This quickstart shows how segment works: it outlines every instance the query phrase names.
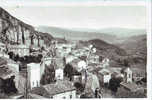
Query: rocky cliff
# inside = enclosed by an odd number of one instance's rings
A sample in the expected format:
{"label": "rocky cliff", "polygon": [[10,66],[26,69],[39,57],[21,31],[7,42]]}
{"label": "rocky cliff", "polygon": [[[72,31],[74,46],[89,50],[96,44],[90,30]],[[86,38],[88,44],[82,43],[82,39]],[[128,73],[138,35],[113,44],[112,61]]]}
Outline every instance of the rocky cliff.
{"label": "rocky cliff", "polygon": [[27,24],[22,21],[19,20],[11,15],[6,11],[2,8],[0,6],[0,42],[7,43],[5,42],[12,44],[29,44],[30,42],[31,36],[34,35],[38,37],[41,37],[44,41],[46,43],[52,39],[54,38],[49,34],[36,31],[35,30],[33,26]]}

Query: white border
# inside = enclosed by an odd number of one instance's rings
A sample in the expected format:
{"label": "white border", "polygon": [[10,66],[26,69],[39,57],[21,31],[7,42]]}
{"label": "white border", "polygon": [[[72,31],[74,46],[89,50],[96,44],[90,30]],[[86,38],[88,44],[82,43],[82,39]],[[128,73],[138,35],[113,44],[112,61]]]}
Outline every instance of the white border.
{"label": "white border", "polygon": [[[5,6],[96,6],[103,5],[101,6],[105,5],[106,7],[106,5],[110,6],[111,5],[115,6],[122,5],[122,6],[129,5],[146,5],[146,1],[145,3],[146,0],[138,0],[140,1],[136,0],[138,1],[134,0],[136,1],[125,0],[127,1],[122,0],[118,1],[120,0],[113,1],[109,0],[100,0],[96,1],[98,0],[95,1],[91,0],[93,1],[88,0],[88,3],[87,0],[85,1],[87,2],[77,2],[77,0],[76,0],[73,2],[64,2],[64,0],[59,1],[61,2],[58,1],[56,2],[53,0],[53,2],[50,0],[43,0],[41,1],[39,0],[39,2],[36,2],[36,0],[26,0],[28,1],[24,0],[0,0],[0,5]],[[150,0],[147,0],[148,1]]]}
{"label": "white border", "polygon": [[[71,3],[65,2],[49,2],[47,1],[35,2],[36,0],[33,2],[32,0],[27,2],[19,0],[18,1],[4,0],[0,0],[0,6],[30,6],[96,6],[100,5],[105,6],[110,6],[110,5],[114,6],[123,5],[121,6],[133,5],[146,6],[147,8],[147,27],[146,25],[147,29],[147,73],[148,77],[147,75],[148,80],[147,85],[147,98],[141,99],[142,98],[138,98],[138,100],[152,100],[152,72],[151,74],[152,70],[151,66],[152,64],[152,57],[151,59],[152,53],[152,30],[151,25],[152,27],[151,21],[152,15],[151,11],[152,7],[151,9],[152,3],[151,5],[151,0],[144,0],[147,2],[141,1],[126,1],[128,0],[124,1],[125,0],[121,1],[109,1],[111,0],[105,1],[101,1],[99,0],[99,2],[96,1],[96,2],[91,1],[87,2],[69,2]],[[109,100],[113,99],[113,100],[117,98],[101,98],[104,99]],[[135,100],[137,99],[127,98],[131,100]],[[121,100],[123,99],[127,99],[125,98],[121,98]]]}

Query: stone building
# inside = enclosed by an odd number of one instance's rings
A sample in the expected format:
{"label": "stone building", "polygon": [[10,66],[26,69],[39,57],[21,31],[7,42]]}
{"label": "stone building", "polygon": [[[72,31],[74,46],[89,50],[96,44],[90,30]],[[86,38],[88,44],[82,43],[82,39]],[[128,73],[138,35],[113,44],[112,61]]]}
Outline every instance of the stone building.
{"label": "stone building", "polygon": [[72,83],[68,81],[64,80],[62,81],[58,80],[55,84],[50,84],[43,86],[47,91],[49,93],[50,97],[51,98],[56,99],[54,98],[67,99],[72,99],[76,98],[76,90]]}
{"label": "stone building", "polygon": [[33,94],[40,95],[35,97],[37,97],[41,96],[41,98],[45,98],[58,99],[75,99],[76,97],[76,90],[72,83],[70,81],[64,80],[57,80],[57,82],[41,86],[42,87],[37,87],[32,89],[31,93]]}
{"label": "stone building", "polygon": [[41,72],[41,67],[39,63],[29,63],[31,64],[27,64],[28,80],[29,84],[31,89],[35,87],[39,87],[40,85],[41,76],[40,72],[41,74],[40,70]]}

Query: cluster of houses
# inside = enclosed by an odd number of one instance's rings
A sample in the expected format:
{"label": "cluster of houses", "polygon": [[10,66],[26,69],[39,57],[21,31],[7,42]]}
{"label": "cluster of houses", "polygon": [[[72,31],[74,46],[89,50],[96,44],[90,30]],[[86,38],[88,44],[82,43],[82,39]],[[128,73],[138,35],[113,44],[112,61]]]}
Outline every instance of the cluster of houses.
{"label": "cluster of houses", "polygon": [[[18,93],[20,93],[29,98],[41,99],[42,98],[60,98],[67,99],[76,98],[80,98],[85,95],[87,96],[85,97],[98,97],[96,96],[95,95],[97,90],[102,88],[106,85],[104,84],[109,84],[110,80],[114,74],[117,77],[122,77],[124,81],[120,83],[121,87],[130,91],[133,89],[129,86],[133,86],[131,85],[134,84],[133,79],[133,73],[131,69],[130,68],[126,68],[122,74],[121,72],[121,68],[114,68],[110,67],[110,61],[111,60],[106,57],[101,61],[99,60],[100,56],[95,53],[97,51],[92,46],[76,49],[75,47],[76,45],[72,43],[57,43],[56,41],[52,44],[55,49],[56,55],[55,56],[51,56],[45,55],[51,50],[47,50],[43,52],[42,53],[43,57],[40,63],[28,63],[25,70],[19,71],[20,66],[20,62],[15,62],[9,59],[9,57],[4,51],[5,46],[4,44],[0,44],[0,57],[7,61],[6,62],[6,63],[1,65],[1,66],[6,67],[12,72],[2,73],[6,75],[1,75],[2,78],[5,79],[12,76],[15,76],[15,79],[14,79],[17,90],[18,88]],[[40,81],[41,81],[43,74],[45,74],[45,69],[46,65],[54,64],[53,60],[54,62],[55,60],[55,80],[57,81],[48,84],[42,85]],[[13,52],[22,56],[30,55],[29,49],[30,47],[26,45],[12,45],[14,46],[9,46],[8,50]],[[77,72],[82,73],[80,74],[71,74],[72,76],[72,80],[69,80],[64,74],[64,69],[67,64],[68,64],[74,68]],[[76,92],[78,91],[74,84],[76,83],[80,83],[85,86],[84,87],[84,91],[80,93]],[[33,40],[32,39],[31,44],[32,45],[36,44],[39,48],[43,46],[43,42],[40,42],[40,40]],[[14,96],[14,98],[21,98],[21,96]],[[140,89],[139,88],[136,84],[136,90]],[[50,48],[48,47],[47,49],[52,49],[52,47]]]}

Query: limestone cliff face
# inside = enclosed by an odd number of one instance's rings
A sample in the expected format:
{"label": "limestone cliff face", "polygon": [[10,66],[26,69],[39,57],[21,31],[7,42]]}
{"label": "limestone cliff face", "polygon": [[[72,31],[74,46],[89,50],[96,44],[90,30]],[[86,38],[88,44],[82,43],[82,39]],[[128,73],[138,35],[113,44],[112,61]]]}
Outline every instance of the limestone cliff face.
{"label": "limestone cliff face", "polygon": [[0,42],[7,43],[5,42],[12,44],[30,44],[32,39],[36,38],[39,39],[43,39],[45,43],[46,43],[52,39],[54,38],[52,36],[47,34],[48,33],[44,33],[36,31],[35,31],[34,27],[23,22],[12,16],[6,11],[2,8],[0,6]]}

